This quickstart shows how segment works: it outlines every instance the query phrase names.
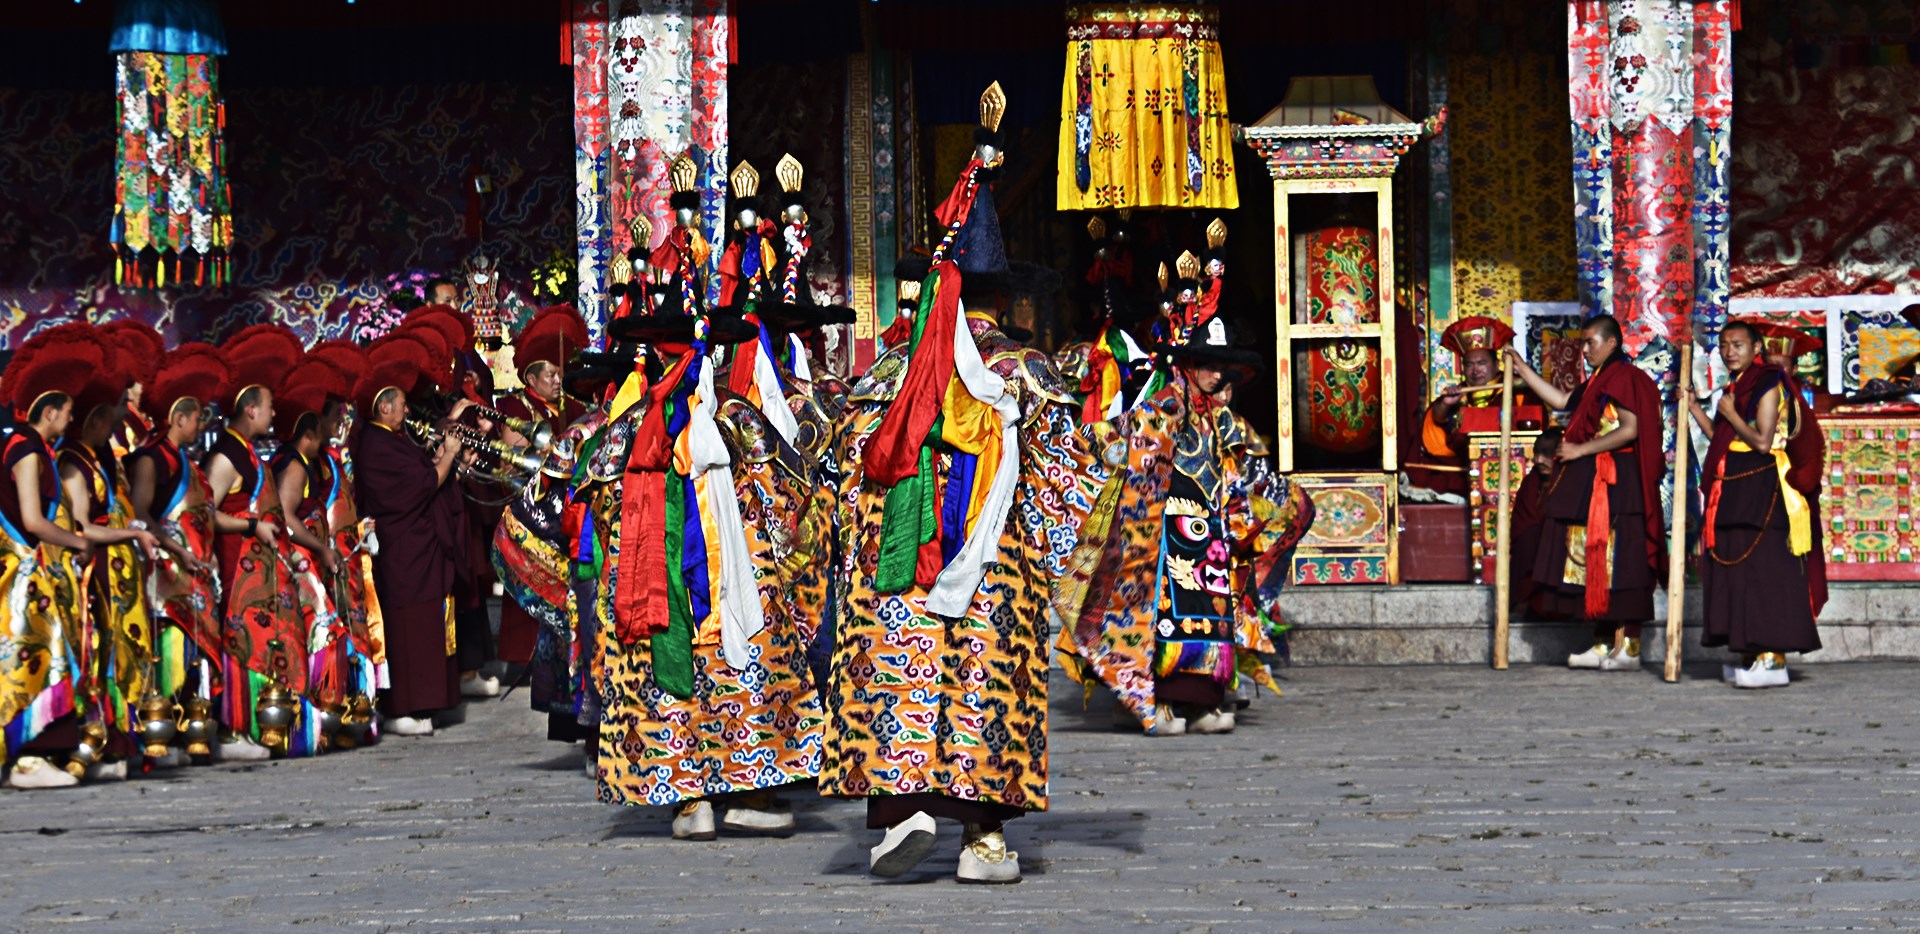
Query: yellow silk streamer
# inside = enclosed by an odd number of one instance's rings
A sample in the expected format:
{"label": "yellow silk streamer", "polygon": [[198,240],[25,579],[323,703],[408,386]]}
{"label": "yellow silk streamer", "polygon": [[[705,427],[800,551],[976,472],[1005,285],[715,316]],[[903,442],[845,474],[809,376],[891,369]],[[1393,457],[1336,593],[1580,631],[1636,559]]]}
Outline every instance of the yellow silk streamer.
{"label": "yellow silk streamer", "polygon": [[[1786,510],[1789,522],[1789,541],[1791,553],[1796,556],[1806,555],[1812,548],[1810,505],[1804,496],[1786,481],[1792,466],[1784,447],[1783,431],[1776,431],[1776,444],[1770,452],[1775,461],[1777,475],[1780,483],[1781,500]],[[1728,450],[1745,453],[1752,453],[1752,448],[1742,440],[1735,439]]]}

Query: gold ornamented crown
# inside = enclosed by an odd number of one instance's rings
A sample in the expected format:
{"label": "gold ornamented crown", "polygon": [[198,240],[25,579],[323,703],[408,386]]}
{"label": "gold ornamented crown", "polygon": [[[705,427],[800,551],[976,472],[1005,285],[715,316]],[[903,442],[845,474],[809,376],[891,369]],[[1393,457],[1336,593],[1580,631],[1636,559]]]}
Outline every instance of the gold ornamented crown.
{"label": "gold ornamented crown", "polygon": [[1087,232],[1090,238],[1097,241],[1106,237],[1107,231],[1104,221],[1099,216],[1094,216],[1088,219],[1086,227]]}
{"label": "gold ornamented crown", "polygon": [[1206,228],[1207,241],[1209,249],[1218,251],[1224,243],[1227,235],[1227,229],[1223,219],[1216,217]]}
{"label": "gold ornamented crown", "polygon": [[669,170],[672,187],[675,192],[687,192],[694,191],[697,185],[698,165],[688,153],[682,153],[671,162]]}
{"label": "gold ornamented crown", "polygon": [[909,279],[897,281],[897,293],[899,301],[918,303],[922,287],[922,281]]}
{"label": "gold ornamented crown", "polygon": [[1175,268],[1178,274],[1182,279],[1193,279],[1198,277],[1200,270],[1200,265],[1196,256],[1190,251],[1184,251],[1176,260]]}
{"label": "gold ornamented crown", "polygon": [[996,79],[982,94],[979,105],[980,125],[991,131],[998,131],[1006,109],[1006,99],[1003,91]]}
{"label": "gold ornamented crown", "polygon": [[757,196],[760,179],[759,173],[747,162],[743,160],[736,165],[729,177],[733,196],[737,198],[751,198]]}
{"label": "gold ornamented crown", "polygon": [[1160,262],[1158,269],[1157,278],[1159,288],[1163,291],[1167,289],[1169,281],[1168,267],[1164,262]]}
{"label": "gold ornamented crown", "polygon": [[781,186],[783,192],[797,192],[801,190],[803,179],[803,169],[801,163],[790,152],[782,156],[775,168],[775,176]]}
{"label": "gold ornamented crown", "polygon": [[633,244],[644,248],[650,241],[653,228],[649,219],[643,216],[637,216],[630,222],[630,231]]}
{"label": "gold ornamented crown", "polygon": [[631,262],[625,253],[621,252],[616,254],[611,262],[609,271],[612,284],[625,284],[631,281],[633,271]]}

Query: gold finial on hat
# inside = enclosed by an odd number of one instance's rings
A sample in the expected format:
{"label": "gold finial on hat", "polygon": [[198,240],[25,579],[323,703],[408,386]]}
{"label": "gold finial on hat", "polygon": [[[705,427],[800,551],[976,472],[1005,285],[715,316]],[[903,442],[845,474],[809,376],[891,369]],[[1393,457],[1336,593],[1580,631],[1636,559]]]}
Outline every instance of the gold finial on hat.
{"label": "gold finial on hat", "polygon": [[1006,99],[1003,91],[996,79],[982,94],[979,105],[980,125],[991,131],[998,131],[1006,109]]}
{"label": "gold finial on hat", "polygon": [[1088,234],[1091,239],[1096,240],[1105,239],[1107,232],[1106,226],[1102,218],[1097,216],[1089,217],[1086,228]]}
{"label": "gold finial on hat", "polygon": [[897,295],[899,301],[918,303],[923,283],[919,280],[906,279],[897,281]]}
{"label": "gold finial on hat", "polygon": [[687,192],[696,190],[698,175],[698,166],[689,153],[681,153],[670,165],[669,171],[672,187],[675,192]]}
{"label": "gold finial on hat", "polygon": [[653,228],[649,219],[644,216],[636,216],[630,223],[631,238],[634,245],[644,248],[650,241]]}
{"label": "gold finial on hat", "polygon": [[736,165],[729,177],[730,184],[733,196],[739,198],[749,198],[757,196],[760,179],[759,173],[747,162],[743,160]]}
{"label": "gold finial on hat", "polygon": [[1200,265],[1196,256],[1190,251],[1184,251],[1176,260],[1175,268],[1180,277],[1184,279],[1191,279],[1199,277]]}
{"label": "gold finial on hat", "polygon": [[1169,280],[1168,268],[1164,261],[1159,264],[1157,277],[1159,288],[1163,291],[1167,289]]}
{"label": "gold finial on hat", "polygon": [[1224,243],[1227,235],[1227,229],[1223,219],[1216,217],[1206,228],[1207,241],[1209,249],[1218,251]]}
{"label": "gold finial on hat", "polygon": [[797,192],[802,188],[803,170],[801,163],[790,153],[786,153],[775,166],[775,176],[781,186],[783,192]]}
{"label": "gold finial on hat", "polygon": [[1123,222],[1130,221],[1133,212],[1132,208],[1121,208],[1116,212],[1119,219]]}
{"label": "gold finial on hat", "polygon": [[631,262],[624,252],[615,255],[610,265],[610,279],[613,284],[625,284],[631,281],[633,269]]}

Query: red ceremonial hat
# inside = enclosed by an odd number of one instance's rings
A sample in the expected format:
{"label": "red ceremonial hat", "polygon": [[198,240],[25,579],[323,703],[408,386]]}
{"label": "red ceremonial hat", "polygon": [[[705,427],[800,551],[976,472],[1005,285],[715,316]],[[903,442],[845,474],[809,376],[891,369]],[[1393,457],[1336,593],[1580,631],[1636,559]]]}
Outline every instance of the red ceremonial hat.
{"label": "red ceremonial hat", "polygon": [[570,355],[588,345],[590,338],[586,323],[571,305],[559,305],[545,308],[535,314],[515,340],[514,364],[516,372],[524,374],[529,367],[540,362],[563,366]]}
{"label": "red ceremonial hat", "polygon": [[89,374],[88,379],[75,395],[72,430],[77,432],[83,421],[97,409],[119,405],[124,401],[127,390],[131,386],[137,358],[141,351],[130,348],[110,338],[102,330],[95,328],[93,337],[101,346],[107,365]]}
{"label": "red ceremonial hat", "polygon": [[126,359],[133,368],[131,375],[133,382],[146,386],[152,386],[165,350],[165,342],[161,334],[151,326],[136,320],[127,319],[109,323],[100,327],[101,334],[127,352]]}
{"label": "red ceremonial hat", "polygon": [[1762,353],[1782,355],[1791,360],[1820,349],[1825,345],[1822,340],[1800,329],[1779,323],[1756,320],[1739,319],[1757,332]]}
{"label": "red ceremonial hat", "polygon": [[0,392],[14,408],[18,418],[26,419],[35,401],[47,393],[58,392],[76,397],[85,389],[93,374],[112,365],[114,353],[91,325],[71,322],[34,335],[17,350],[0,378]]}
{"label": "red ceremonial hat", "polygon": [[322,360],[309,358],[303,361],[287,374],[275,399],[274,430],[282,444],[291,441],[300,418],[308,413],[318,417],[330,399],[345,399],[351,386],[337,368]]}
{"label": "red ceremonial hat", "polygon": [[221,401],[232,403],[246,389],[252,386],[263,386],[277,394],[281,380],[300,360],[303,354],[301,340],[289,329],[279,324],[261,324],[246,328],[229,338],[221,347],[233,372],[232,379]]}
{"label": "red ceremonial hat", "polygon": [[1441,342],[1443,347],[1458,356],[1464,356],[1468,351],[1481,350],[1497,353],[1500,348],[1511,346],[1516,334],[1509,325],[1497,318],[1481,315],[1476,315],[1457,320],[1447,327],[1443,333]]}
{"label": "red ceremonial hat", "polygon": [[347,395],[351,395],[352,389],[368,371],[370,366],[365,349],[350,340],[339,339],[320,343],[308,350],[307,359],[322,361],[334,367],[342,375]]}
{"label": "red ceremonial hat", "polygon": [[417,342],[427,350],[430,362],[422,371],[422,375],[431,380],[440,391],[450,391],[457,383],[453,349],[439,330],[428,324],[416,322],[412,325],[407,325],[393,332],[393,336]]}
{"label": "red ceremonial hat", "polygon": [[169,421],[180,400],[191,398],[204,406],[220,399],[234,377],[223,352],[213,345],[195,342],[183,345],[165,354],[161,361],[154,383],[145,389],[144,400],[157,423]]}
{"label": "red ceremonial hat", "polygon": [[431,354],[424,344],[406,335],[395,333],[373,344],[368,351],[369,369],[356,386],[354,400],[363,418],[372,418],[374,398],[387,388],[397,388],[404,392],[411,392],[432,364]]}
{"label": "red ceremonial hat", "polygon": [[474,342],[474,329],[470,319],[446,305],[431,305],[416,309],[403,319],[402,327],[431,327],[439,333],[449,348],[456,370],[464,366],[466,352],[472,349]]}

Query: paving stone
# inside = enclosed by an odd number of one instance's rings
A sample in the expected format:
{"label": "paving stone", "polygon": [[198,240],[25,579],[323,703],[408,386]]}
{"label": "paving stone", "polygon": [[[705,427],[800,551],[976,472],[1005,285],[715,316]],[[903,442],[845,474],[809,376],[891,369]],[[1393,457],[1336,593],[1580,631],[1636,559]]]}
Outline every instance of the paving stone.
{"label": "paving stone", "polygon": [[17,929],[186,931],[296,927],[426,931],[845,930],[927,931],[1137,927],[1171,931],[1393,930],[1912,930],[1920,920],[1920,727],[1906,664],[1811,665],[1785,690],[1743,693],[1717,683],[1718,664],[1691,664],[1682,684],[1662,684],[1656,669],[1612,676],[1545,665],[1283,669],[1285,698],[1260,697],[1233,735],[1148,738],[1107,730],[1109,697],[1053,692],[1053,808],[1010,825],[1028,875],[1022,886],[989,891],[952,884],[960,829],[943,824],[935,853],[915,875],[891,884],[867,877],[863,807],[794,792],[799,832],[790,838],[671,842],[666,811],[599,806],[572,750],[544,740],[544,719],[522,709],[523,695],[471,709],[466,722],[435,735],[312,760],[190,770],[56,792],[0,792],[0,903]]}

